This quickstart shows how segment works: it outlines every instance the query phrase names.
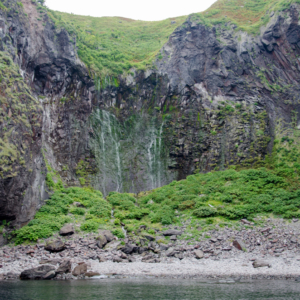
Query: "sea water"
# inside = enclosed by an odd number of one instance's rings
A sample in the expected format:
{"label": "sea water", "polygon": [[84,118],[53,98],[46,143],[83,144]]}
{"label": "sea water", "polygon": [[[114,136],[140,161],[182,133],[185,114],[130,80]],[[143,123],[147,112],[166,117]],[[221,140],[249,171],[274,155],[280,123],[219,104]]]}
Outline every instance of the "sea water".
{"label": "sea water", "polygon": [[205,281],[181,279],[156,279],[98,279],[67,281],[6,281],[0,282],[0,299],[5,300],[93,300],[97,299],[114,300],[120,299],[125,300],[142,299],[169,300],[216,299],[240,300],[273,299],[300,299],[300,282],[291,281],[280,281],[276,280],[270,281],[259,280],[247,282],[231,283],[220,283],[216,281]]}

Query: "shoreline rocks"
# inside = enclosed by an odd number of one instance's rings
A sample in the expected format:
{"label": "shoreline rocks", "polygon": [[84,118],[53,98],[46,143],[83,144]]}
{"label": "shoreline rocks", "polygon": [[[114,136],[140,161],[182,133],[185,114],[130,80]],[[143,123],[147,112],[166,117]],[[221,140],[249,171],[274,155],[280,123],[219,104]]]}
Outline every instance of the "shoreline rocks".
{"label": "shoreline rocks", "polygon": [[[295,278],[300,277],[300,263],[299,222],[287,223],[276,220],[269,220],[268,226],[256,227],[251,227],[247,224],[243,225],[238,229],[233,229],[226,227],[207,231],[200,241],[186,238],[187,234],[182,230],[177,230],[182,234],[176,240],[166,239],[162,231],[157,231],[155,240],[149,240],[129,235],[124,240],[117,240],[110,232],[100,231],[96,234],[88,234],[83,237],[75,234],[64,238],[33,245],[5,246],[0,249],[0,280],[19,278],[22,273],[22,278],[35,278],[34,272],[43,273],[35,277],[39,279],[78,279],[92,276],[93,273],[103,275],[114,273],[126,276],[141,276],[147,274],[155,276],[175,276],[192,277],[226,276],[224,275],[249,277],[258,276],[268,277],[277,276],[283,276]],[[108,242],[101,248],[96,244],[104,239]],[[172,228],[166,235],[175,233]],[[44,270],[45,266],[51,266],[51,269]]]}

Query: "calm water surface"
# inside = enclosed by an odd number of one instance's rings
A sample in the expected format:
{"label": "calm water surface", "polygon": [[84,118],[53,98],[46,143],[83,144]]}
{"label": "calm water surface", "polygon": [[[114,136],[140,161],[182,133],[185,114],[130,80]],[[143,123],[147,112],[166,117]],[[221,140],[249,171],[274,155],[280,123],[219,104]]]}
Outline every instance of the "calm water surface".
{"label": "calm water surface", "polygon": [[232,284],[228,283],[201,282],[196,280],[142,279],[107,279],[103,280],[61,281],[10,281],[0,282],[0,300],[77,300],[111,299],[116,300],[120,299],[124,300],[141,299],[187,300],[198,299],[228,299],[232,300],[267,299],[300,299],[300,282],[290,281],[256,281],[244,283],[236,283]]}

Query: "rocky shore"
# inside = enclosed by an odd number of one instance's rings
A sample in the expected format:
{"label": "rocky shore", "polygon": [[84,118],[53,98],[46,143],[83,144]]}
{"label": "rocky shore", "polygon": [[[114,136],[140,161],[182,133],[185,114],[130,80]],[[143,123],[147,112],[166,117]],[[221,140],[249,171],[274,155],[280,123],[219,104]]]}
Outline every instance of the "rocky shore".
{"label": "rocky shore", "polygon": [[85,236],[75,235],[72,225],[68,225],[60,231],[60,235],[53,239],[32,245],[6,246],[0,248],[0,280],[21,279],[69,279],[122,277],[126,276],[141,277],[149,276],[183,278],[221,278],[235,281],[243,279],[296,279],[300,277],[300,233],[298,220],[287,222],[281,219],[270,219],[262,226],[257,226],[246,220],[241,220],[241,229],[219,228],[204,233],[201,241],[188,240],[182,239],[184,228],[166,228],[162,231],[158,231],[155,235],[131,236],[120,240],[107,230],[103,230],[96,234],[89,234]]}

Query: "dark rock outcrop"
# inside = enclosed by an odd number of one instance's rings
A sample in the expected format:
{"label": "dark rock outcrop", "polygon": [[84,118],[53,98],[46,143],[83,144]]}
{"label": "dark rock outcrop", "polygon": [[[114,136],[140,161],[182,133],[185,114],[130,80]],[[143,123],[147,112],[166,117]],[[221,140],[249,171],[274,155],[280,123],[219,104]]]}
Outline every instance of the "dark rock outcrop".
{"label": "dark rock outcrop", "polygon": [[[55,275],[55,267],[51,265],[43,265],[36,268],[25,270],[21,273],[20,278],[20,279],[25,280],[31,279],[35,280],[48,279],[53,278]],[[53,273],[54,271],[54,275],[52,278]]]}

